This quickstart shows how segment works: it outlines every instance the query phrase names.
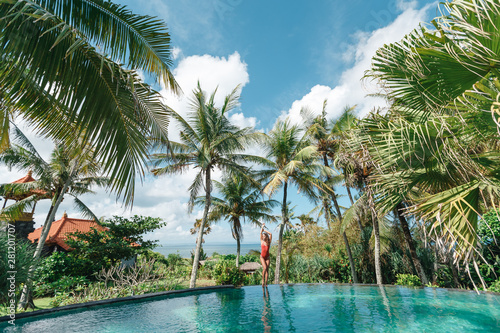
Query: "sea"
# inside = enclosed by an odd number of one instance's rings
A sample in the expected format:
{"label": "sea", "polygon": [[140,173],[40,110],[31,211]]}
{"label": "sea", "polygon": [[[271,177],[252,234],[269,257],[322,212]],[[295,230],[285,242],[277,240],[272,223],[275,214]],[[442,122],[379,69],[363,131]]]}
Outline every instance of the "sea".
{"label": "sea", "polygon": [[[191,258],[191,251],[195,252],[194,251],[196,244],[164,244],[157,247],[152,250],[166,256],[171,253],[173,254],[177,253],[183,258]],[[207,256],[213,256],[214,251],[219,254],[236,254],[237,247],[236,243],[232,244],[222,243],[218,244],[217,243],[213,244],[203,244],[203,249]],[[260,252],[260,243],[253,244],[240,244],[240,255],[246,255],[250,250],[255,250]]]}

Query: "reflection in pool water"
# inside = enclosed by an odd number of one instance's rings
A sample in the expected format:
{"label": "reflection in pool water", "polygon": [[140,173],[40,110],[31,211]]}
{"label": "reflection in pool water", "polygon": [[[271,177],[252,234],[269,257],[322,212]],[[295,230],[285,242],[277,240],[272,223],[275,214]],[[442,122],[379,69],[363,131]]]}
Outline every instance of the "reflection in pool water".
{"label": "reflection in pool water", "polygon": [[265,289],[260,286],[245,287],[238,289],[223,289],[212,293],[190,294],[133,303],[127,303],[56,314],[29,319],[17,320],[15,328],[1,322],[0,328],[10,332],[214,332],[336,332],[365,331],[468,332],[473,331],[500,332],[500,296],[489,294],[478,295],[473,292],[462,292],[428,288],[412,289],[399,287],[355,286],[324,284],[310,285],[278,286],[272,285]]}

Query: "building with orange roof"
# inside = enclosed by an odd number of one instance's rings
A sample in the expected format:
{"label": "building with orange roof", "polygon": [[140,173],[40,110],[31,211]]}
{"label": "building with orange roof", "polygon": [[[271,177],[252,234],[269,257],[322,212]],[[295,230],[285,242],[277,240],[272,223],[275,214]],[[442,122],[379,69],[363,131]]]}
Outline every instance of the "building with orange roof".
{"label": "building with orange roof", "polygon": [[[69,218],[65,212],[61,219],[52,223],[45,244],[44,253],[51,253],[55,251],[71,251],[71,249],[65,242],[69,234],[76,232],[84,232],[82,233],[90,232],[92,228],[94,228],[99,231],[104,231],[108,229],[102,226],[95,221],[91,220]],[[33,243],[37,243],[41,235],[42,227],[40,227],[29,234],[28,239]]]}

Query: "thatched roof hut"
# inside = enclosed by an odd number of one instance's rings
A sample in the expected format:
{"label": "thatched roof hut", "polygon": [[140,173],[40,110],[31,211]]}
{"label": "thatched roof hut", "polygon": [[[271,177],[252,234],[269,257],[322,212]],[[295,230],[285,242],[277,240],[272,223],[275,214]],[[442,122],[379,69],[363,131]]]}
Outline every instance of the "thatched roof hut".
{"label": "thatched roof hut", "polygon": [[242,272],[243,271],[248,274],[252,274],[256,272],[255,271],[261,268],[262,268],[261,264],[254,262],[245,262],[247,263],[243,263],[239,268]]}

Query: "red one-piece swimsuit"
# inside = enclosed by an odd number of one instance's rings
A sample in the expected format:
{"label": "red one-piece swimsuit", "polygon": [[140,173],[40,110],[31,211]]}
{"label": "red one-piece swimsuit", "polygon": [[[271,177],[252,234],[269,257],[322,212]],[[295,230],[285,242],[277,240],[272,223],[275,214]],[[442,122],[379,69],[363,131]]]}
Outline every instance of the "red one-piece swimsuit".
{"label": "red one-piece swimsuit", "polygon": [[269,247],[264,243],[262,243],[261,246],[261,256],[265,259],[267,260],[269,257]]}

